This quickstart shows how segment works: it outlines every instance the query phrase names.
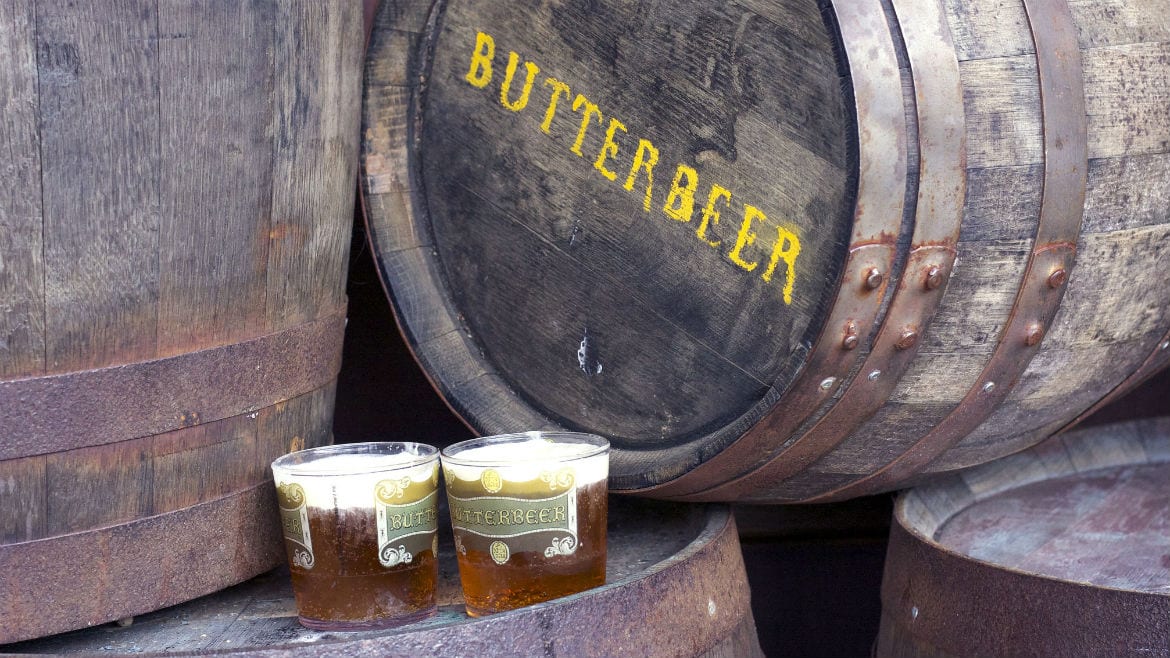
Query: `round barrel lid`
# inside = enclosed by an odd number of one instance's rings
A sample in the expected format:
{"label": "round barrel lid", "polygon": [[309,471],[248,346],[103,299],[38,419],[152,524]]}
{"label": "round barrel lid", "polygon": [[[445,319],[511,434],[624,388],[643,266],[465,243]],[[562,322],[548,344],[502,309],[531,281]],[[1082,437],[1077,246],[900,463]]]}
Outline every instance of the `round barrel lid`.
{"label": "round barrel lid", "polygon": [[614,446],[614,479],[634,486],[671,477],[737,438],[793,380],[823,325],[848,247],[856,188],[855,127],[833,20],[812,0],[727,5],[706,2],[640,3],[569,0],[560,3],[384,2],[377,17],[367,57],[362,184],[371,245],[406,339],[443,397],[466,421],[484,434],[554,426],[603,434]]}

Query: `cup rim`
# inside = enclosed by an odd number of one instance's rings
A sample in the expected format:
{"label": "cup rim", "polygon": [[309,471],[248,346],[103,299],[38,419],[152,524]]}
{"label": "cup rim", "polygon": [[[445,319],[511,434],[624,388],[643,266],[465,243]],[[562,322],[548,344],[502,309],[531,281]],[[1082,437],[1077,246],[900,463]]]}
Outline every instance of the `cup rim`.
{"label": "cup rim", "polygon": [[[503,467],[544,462],[569,463],[609,453],[610,445],[608,440],[595,434],[582,432],[534,430],[523,432],[500,434],[474,438],[458,442],[444,448],[440,452],[443,461],[462,466],[485,467]],[[522,456],[506,459],[468,459],[459,457],[459,453],[483,446],[522,442],[535,439],[549,439],[556,443],[571,443],[591,446],[595,448],[584,453],[565,457],[551,458],[547,455]]]}
{"label": "cup rim", "polygon": [[[360,475],[413,468],[439,460],[439,450],[432,445],[414,442],[391,442],[367,442],[326,445],[290,452],[274,460],[271,464],[272,470],[299,477],[314,477],[321,476],[334,477],[342,475]],[[308,466],[320,458],[333,455],[352,454],[365,454],[388,455],[409,453],[414,459],[391,465],[374,463],[366,467],[354,467],[352,463],[343,468],[319,468]]]}

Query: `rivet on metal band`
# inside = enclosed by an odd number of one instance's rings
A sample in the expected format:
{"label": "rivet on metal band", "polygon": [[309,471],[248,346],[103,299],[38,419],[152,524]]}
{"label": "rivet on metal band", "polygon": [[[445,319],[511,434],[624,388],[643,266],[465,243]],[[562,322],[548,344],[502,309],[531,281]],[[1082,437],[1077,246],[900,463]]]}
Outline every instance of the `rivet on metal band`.
{"label": "rivet on metal band", "polygon": [[991,390],[977,386],[971,388],[956,409],[902,455],[870,475],[809,500],[813,502],[827,502],[885,490],[922,469],[981,424],[1012,391],[1013,386],[1038,351],[1046,327],[1052,322],[1063,298],[1064,286],[1052,286],[1054,273],[1064,271],[1057,279],[1061,284],[1072,267],[1083,216],[1087,168],[1087,125],[1081,56],[1076,25],[1066,0],[1023,0],[1035,46],[1039,77],[1044,146],[1044,184],[1033,249],[1010,315],[1002,331],[996,349],[977,381],[1002,382]]}
{"label": "rivet on metal band", "polygon": [[[670,482],[631,491],[681,499],[727,481],[728,474],[750,472],[766,462],[779,448],[775,438],[792,435],[805,421],[830,401],[820,386],[831,374],[851,372],[864,350],[854,348],[869,334],[887,297],[888,279],[883,273],[892,271],[904,209],[908,157],[904,102],[894,42],[881,3],[838,1],[832,4],[853,84],[859,148],[857,194],[850,245],[837,295],[823,329],[798,376],[749,431],[711,457]],[[840,328],[850,321],[856,324],[858,344],[841,336]]]}

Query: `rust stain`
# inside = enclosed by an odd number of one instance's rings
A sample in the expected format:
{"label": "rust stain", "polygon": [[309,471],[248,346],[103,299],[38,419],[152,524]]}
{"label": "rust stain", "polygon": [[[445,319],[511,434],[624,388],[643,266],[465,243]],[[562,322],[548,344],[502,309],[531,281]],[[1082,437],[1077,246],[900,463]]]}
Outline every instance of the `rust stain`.
{"label": "rust stain", "polygon": [[288,222],[278,222],[273,224],[269,232],[269,240],[276,242],[287,242],[292,246],[298,248],[302,246],[307,242],[308,234],[307,230],[301,225]]}

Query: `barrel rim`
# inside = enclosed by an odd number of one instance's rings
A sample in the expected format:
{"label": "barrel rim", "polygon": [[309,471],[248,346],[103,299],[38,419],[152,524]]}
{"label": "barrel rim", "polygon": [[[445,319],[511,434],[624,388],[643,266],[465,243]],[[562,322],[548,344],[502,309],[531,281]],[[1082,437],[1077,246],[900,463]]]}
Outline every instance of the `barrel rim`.
{"label": "barrel rim", "polygon": [[[1170,416],[1086,428],[1054,437],[1039,445],[990,463],[948,475],[938,480],[904,491],[897,496],[894,507],[894,519],[896,528],[930,549],[947,555],[949,559],[959,560],[997,571],[1007,572],[1024,577],[1042,579],[1092,592],[1106,590],[1170,601],[1170,591],[1160,594],[1074,581],[1051,575],[1021,570],[1008,565],[968,555],[936,540],[937,532],[957,514],[974,505],[1003,493],[1036,483],[1069,478],[1111,470],[1137,466],[1170,464],[1170,452],[1151,454],[1142,447],[1139,439],[1124,431],[1131,428],[1170,440]],[[1035,472],[1019,480],[1001,481],[997,486],[973,491],[969,483],[1032,463],[1036,457],[1050,451],[1076,452],[1100,441],[1102,433],[1121,438],[1113,439],[1142,452],[1148,459],[1140,462],[1104,458],[1092,463],[1081,465],[1070,459],[1058,462],[1061,468],[1057,471]],[[913,521],[914,516],[927,519],[927,523]],[[951,496],[957,489],[961,490],[965,496]],[[927,499],[937,504],[927,506]]]}

